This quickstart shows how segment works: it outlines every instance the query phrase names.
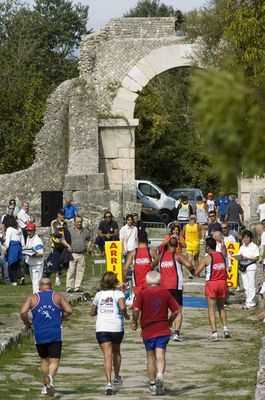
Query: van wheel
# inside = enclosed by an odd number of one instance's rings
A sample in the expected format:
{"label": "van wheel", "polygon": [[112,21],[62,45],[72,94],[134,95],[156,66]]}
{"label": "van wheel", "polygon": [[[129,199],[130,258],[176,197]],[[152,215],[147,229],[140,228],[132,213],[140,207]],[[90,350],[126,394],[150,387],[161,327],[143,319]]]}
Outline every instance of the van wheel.
{"label": "van wheel", "polygon": [[160,213],[160,217],[161,221],[165,223],[166,224],[167,224],[172,221],[173,217],[172,213],[168,210],[161,210]]}

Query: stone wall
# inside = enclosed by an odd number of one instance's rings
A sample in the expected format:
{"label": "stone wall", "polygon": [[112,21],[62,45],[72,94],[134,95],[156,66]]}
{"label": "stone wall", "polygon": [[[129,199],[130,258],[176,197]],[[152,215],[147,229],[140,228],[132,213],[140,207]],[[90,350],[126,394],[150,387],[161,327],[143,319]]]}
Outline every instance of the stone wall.
{"label": "stone wall", "polygon": [[265,178],[256,177],[251,179],[243,178],[238,179],[238,185],[239,201],[243,208],[245,216],[245,220],[251,222],[259,220],[256,212],[258,205],[258,197],[261,195],[265,196]]}

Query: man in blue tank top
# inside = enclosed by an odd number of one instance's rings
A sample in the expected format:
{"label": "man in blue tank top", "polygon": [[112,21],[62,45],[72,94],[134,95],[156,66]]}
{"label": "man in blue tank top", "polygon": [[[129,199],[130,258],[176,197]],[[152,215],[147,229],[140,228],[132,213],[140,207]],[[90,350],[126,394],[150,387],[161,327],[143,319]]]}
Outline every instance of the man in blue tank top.
{"label": "man in blue tank top", "polygon": [[[42,278],[40,282],[40,291],[28,297],[22,307],[20,313],[20,315],[27,329],[33,328],[36,346],[39,355],[41,359],[41,373],[43,374],[44,384],[40,394],[54,395],[54,385],[53,381],[58,369],[61,354],[62,344],[62,329],[61,325],[63,318],[69,317],[72,313],[72,307],[62,294],[52,290],[51,284],[51,280],[47,278]],[[30,310],[32,314],[32,325],[29,320],[28,315]]]}

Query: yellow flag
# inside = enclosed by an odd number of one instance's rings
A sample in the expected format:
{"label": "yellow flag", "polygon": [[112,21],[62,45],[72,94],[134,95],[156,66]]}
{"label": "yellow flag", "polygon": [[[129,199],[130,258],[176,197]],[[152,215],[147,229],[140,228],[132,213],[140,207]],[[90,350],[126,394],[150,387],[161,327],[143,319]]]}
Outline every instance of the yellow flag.
{"label": "yellow flag", "polygon": [[117,279],[118,277],[119,282],[122,282],[122,245],[121,241],[105,241],[105,251],[106,259],[107,271],[111,271],[117,274]]}

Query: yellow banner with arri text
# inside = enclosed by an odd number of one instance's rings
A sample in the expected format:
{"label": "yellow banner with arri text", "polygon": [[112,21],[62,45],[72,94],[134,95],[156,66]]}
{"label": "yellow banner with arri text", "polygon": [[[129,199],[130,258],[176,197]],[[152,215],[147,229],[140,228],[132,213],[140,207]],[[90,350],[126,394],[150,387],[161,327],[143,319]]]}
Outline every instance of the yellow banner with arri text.
{"label": "yellow banner with arri text", "polygon": [[234,288],[236,289],[238,285],[238,261],[234,258],[231,256],[234,254],[238,254],[240,244],[235,242],[236,243],[230,242],[226,242],[225,244],[228,252],[229,254],[229,260],[227,284],[228,288]]}
{"label": "yellow banner with arri text", "polygon": [[106,259],[107,271],[111,271],[117,274],[117,279],[118,277],[119,282],[122,282],[122,245],[121,241],[106,241],[105,244],[105,253]]}

